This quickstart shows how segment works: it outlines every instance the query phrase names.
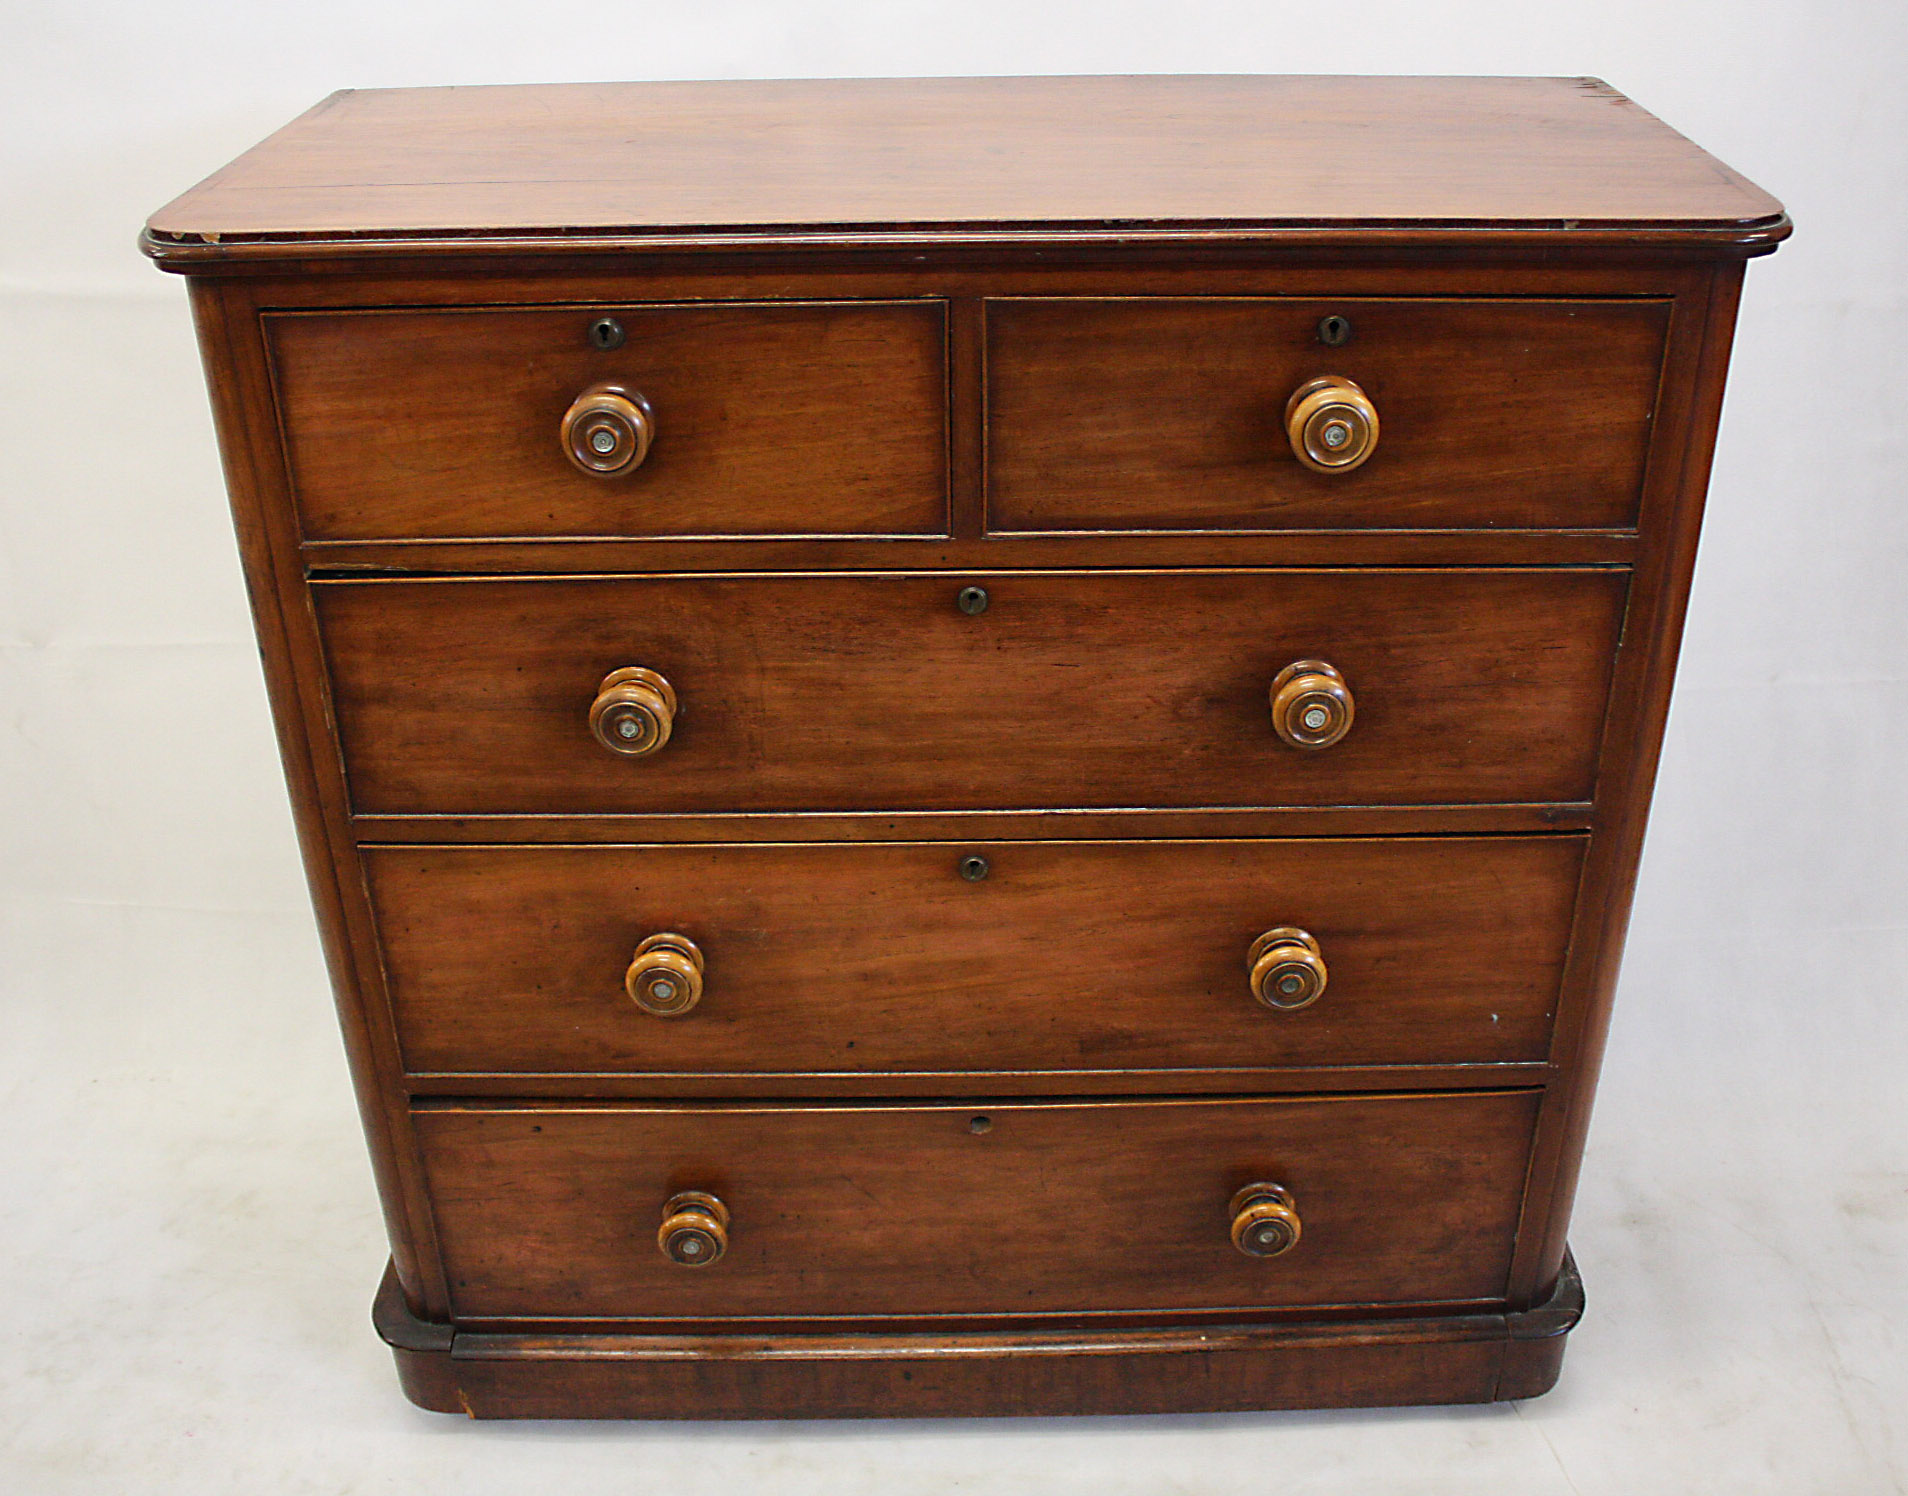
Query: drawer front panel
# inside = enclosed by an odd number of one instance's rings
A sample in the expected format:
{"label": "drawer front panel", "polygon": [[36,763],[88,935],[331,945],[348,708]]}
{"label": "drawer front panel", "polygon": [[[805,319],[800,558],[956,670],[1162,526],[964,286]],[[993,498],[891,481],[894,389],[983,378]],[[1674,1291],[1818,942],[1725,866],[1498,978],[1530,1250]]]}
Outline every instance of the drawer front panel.
{"label": "drawer front panel", "polygon": [[[454,1310],[463,1319],[987,1314],[1470,1301],[1503,1297],[1537,1099],[1534,1091],[1342,1099],[1161,1101],[949,1107],[551,1105],[420,1109],[416,1114]],[[685,1189],[713,1193],[729,1211],[727,1255],[703,1267],[685,1267],[664,1257],[656,1242],[666,1200]],[[1278,1257],[1249,1257],[1232,1245],[1230,1201],[1244,1184],[1283,1184],[1301,1222],[1299,1243]]]}
{"label": "drawer front panel", "polygon": [[[1634,527],[1668,323],[1668,303],[1655,301],[1160,299],[995,301],[988,304],[989,526],[997,531],[1561,527]],[[1313,378],[1337,375],[1360,385],[1378,413],[1378,442],[1368,460],[1346,472],[1317,472],[1298,461],[1285,424],[1288,397]],[[1320,343],[1320,320],[1336,314],[1350,321],[1351,341],[1332,348]]]}
{"label": "drawer front panel", "polygon": [[[355,808],[360,813],[549,813],[1572,802],[1589,799],[1627,577],[1621,571],[1481,572],[999,574],[972,578],[870,575],[321,583],[313,587],[332,665],[334,701]],[[680,706],[667,745],[647,758],[613,754],[591,737],[590,710],[608,673],[632,665],[661,673]],[[1355,695],[1355,721],[1345,739],[1319,752],[1289,747],[1274,730],[1269,691],[1283,667],[1309,658],[1332,662]],[[967,617],[955,600],[964,580],[985,582],[987,611]]]}
{"label": "drawer front panel", "polygon": [[[946,532],[945,316],[942,303],[838,303],[615,308],[278,314],[265,319],[297,505],[306,539],[846,534],[941,534]],[[645,397],[655,417],[654,442],[638,467],[612,479],[581,472],[564,454],[559,435],[565,413],[583,391],[600,382],[614,382]],[[590,321],[613,310],[627,337],[620,348],[599,351],[587,340]]]}
{"label": "drawer front panel", "polygon": [[[363,853],[407,1068],[417,1072],[736,1074],[1148,1069],[1530,1061],[1545,1059],[1584,837],[1298,841],[563,847],[371,847]],[[686,936],[704,958],[702,994],[691,1009],[668,1017],[642,1011],[624,989],[637,944],[660,931]],[[1326,983],[1316,1001],[1290,1010],[1264,1005],[1250,990],[1247,950],[1264,931],[1299,928],[1317,940]],[[964,881],[957,861],[978,854],[990,864],[984,880]]]}

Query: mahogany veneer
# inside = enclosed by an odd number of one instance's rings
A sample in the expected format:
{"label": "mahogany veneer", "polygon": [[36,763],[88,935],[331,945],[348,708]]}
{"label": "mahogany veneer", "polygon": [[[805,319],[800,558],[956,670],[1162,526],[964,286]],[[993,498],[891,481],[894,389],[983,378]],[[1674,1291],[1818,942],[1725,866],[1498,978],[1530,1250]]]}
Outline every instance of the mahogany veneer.
{"label": "mahogany veneer", "polygon": [[[524,1072],[772,1075],[1038,1070],[1065,1086],[1073,1073],[1308,1066],[1539,1063],[1545,1059],[1586,838],[1534,837],[996,843],[496,847],[372,846],[363,853],[406,1070],[452,1084],[459,1075]],[[692,1013],[659,1025],[624,999],[619,975],[636,943],[654,931],[684,931],[707,955],[707,987]],[[1271,1021],[1249,990],[1246,951],[1269,924],[1321,931],[1329,998]],[[988,860],[984,881],[948,877],[959,856]]]}
{"label": "mahogany veneer", "polygon": [[1583,1298],[1564,1244],[1682,622],[1743,264],[1789,233],[1776,202],[1596,80],[1218,77],[607,85],[340,93],[152,218],[144,247],[191,285],[274,712],[393,1251],[374,1317],[418,1403],[483,1416],[755,1417],[1156,1411],[1489,1400],[1545,1391]]}
{"label": "mahogany veneer", "polygon": [[[606,354],[576,334],[587,309],[277,314],[266,321],[300,523],[307,539],[471,538],[484,536],[946,534],[944,302],[611,307],[628,340],[624,349]],[[550,434],[577,391],[612,368],[628,368],[666,417],[668,434],[645,464],[641,484],[579,483],[573,469],[550,463]]]}
{"label": "mahogany veneer", "polygon": [[[994,1320],[1090,1313],[1142,1319],[1161,1310],[1197,1310],[1210,1319],[1291,1307],[1503,1301],[1538,1092],[1499,1091],[1324,1099],[1133,1100],[968,1107],[937,1105],[427,1105],[416,1114],[455,1314],[460,1321],[685,1321],[703,1329],[728,1321],[976,1316]],[[736,1204],[730,1253],[707,1272],[683,1272],[628,1222],[631,1201],[662,1201],[692,1180]],[[1227,1240],[1227,1201],[1240,1186],[1267,1173],[1288,1182],[1306,1216],[1302,1246],[1275,1274]]]}
{"label": "mahogany veneer", "polygon": [[[991,300],[987,309],[988,521],[991,531],[1061,531],[1362,528],[1632,527],[1636,520],[1669,318],[1669,302],[1655,299],[1543,300],[1172,298]],[[1383,410],[1382,440],[1351,492],[1337,474],[1308,471],[1281,437],[1280,416],[1289,393],[1320,369],[1319,324],[1334,314],[1351,322],[1352,339],[1333,353],[1331,370],[1359,382]]]}
{"label": "mahogany veneer", "polygon": [[[370,814],[790,811],[1588,801],[1629,576],[1620,571],[1282,573],[1181,570],[924,576],[863,575],[315,582],[311,593],[325,645],[353,809]],[[636,766],[601,751],[573,703],[589,699],[609,665],[647,665],[671,681],[682,706],[668,750]],[[1267,728],[1268,687],[1284,665],[1329,652],[1355,690],[1361,728],[1328,756],[1293,753]],[[971,618],[957,605],[962,585],[982,587],[989,605]]]}

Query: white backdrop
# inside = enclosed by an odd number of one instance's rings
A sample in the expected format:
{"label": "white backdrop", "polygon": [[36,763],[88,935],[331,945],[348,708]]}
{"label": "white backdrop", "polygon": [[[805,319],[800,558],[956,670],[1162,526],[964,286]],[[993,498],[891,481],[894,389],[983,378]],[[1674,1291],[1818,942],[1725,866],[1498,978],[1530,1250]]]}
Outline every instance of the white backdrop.
{"label": "white backdrop", "polygon": [[[1135,1493],[1252,1490],[1488,1493],[1900,1492],[1908,1481],[1908,1030],[1903,771],[1908,655],[1908,9],[1895,0],[1634,0],[1595,5],[1496,0],[1130,4],[1130,0],[794,0],[587,7],[335,0],[320,7],[104,0],[63,10],[5,0],[0,29],[0,1116],[0,1487],[21,1492],[673,1489]],[[335,87],[613,78],[1141,71],[1599,74],[1787,201],[1798,235],[1750,270],[1681,677],[1574,1239],[1592,1299],[1556,1393],[1518,1408],[965,1424],[477,1426],[404,1405],[365,1312],[384,1253],[275,759],[181,284],[143,263],[133,237],[146,213]]]}

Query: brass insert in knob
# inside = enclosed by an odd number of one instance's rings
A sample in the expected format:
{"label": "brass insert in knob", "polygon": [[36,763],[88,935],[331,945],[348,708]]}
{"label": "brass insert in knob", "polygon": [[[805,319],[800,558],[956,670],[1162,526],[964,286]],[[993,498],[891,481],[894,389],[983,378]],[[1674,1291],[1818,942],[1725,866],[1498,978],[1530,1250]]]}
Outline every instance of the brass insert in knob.
{"label": "brass insert in knob", "polygon": [[609,478],[628,473],[644,462],[656,433],[655,413],[642,394],[617,384],[605,382],[592,385],[577,396],[563,416],[560,427],[560,442],[565,455],[580,471],[593,476]]}
{"label": "brass insert in knob", "polygon": [[1266,1258],[1279,1256],[1299,1244],[1301,1223],[1291,1191],[1278,1184],[1261,1182],[1244,1186],[1233,1196],[1228,1208],[1231,1216],[1230,1234],[1233,1245],[1245,1255]]}
{"label": "brass insert in knob", "polygon": [[673,1017],[687,1012],[697,1004],[703,991],[704,958],[697,944],[684,935],[664,932],[647,937],[637,946],[625,977],[625,989],[632,1002],[641,1010],[657,1017]]}
{"label": "brass insert in knob", "polygon": [[659,1250],[674,1263],[689,1267],[707,1266],[720,1259],[726,1252],[730,1219],[728,1208],[715,1195],[700,1191],[683,1191],[672,1195],[665,1204],[657,1238]]}
{"label": "brass insert in knob", "polygon": [[1327,748],[1341,740],[1352,727],[1355,706],[1352,694],[1343,674],[1333,666],[1320,660],[1304,660],[1287,665],[1274,679],[1269,692],[1273,725],[1280,738],[1291,747],[1309,751]]}
{"label": "brass insert in knob", "polygon": [[659,751],[669,741],[678,707],[676,692],[667,680],[657,672],[641,667],[625,667],[612,672],[602,680],[588,717],[592,733],[602,747],[628,757],[644,757]]}
{"label": "brass insert in knob", "polygon": [[1251,993],[1262,1004],[1277,1011],[1292,1011],[1308,1007],[1324,993],[1329,975],[1317,940],[1305,930],[1294,927],[1276,927],[1259,936],[1248,949],[1247,964]]}
{"label": "brass insert in knob", "polygon": [[1305,466],[1319,472],[1340,473],[1356,468],[1370,457],[1378,442],[1379,420],[1374,405],[1357,383],[1339,376],[1323,376],[1301,385],[1289,398],[1285,414],[1287,432],[1294,454]]}

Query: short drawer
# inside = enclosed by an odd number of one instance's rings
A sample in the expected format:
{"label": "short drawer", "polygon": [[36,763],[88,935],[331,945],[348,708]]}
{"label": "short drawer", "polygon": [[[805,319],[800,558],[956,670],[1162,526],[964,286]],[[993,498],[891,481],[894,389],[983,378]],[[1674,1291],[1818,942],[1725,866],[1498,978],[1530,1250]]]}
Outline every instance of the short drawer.
{"label": "short drawer", "polygon": [[[361,813],[569,813],[1582,802],[1590,799],[1627,574],[1589,571],[1029,573],[968,577],[868,575],[317,582],[313,589],[331,663],[333,698],[355,810]],[[1273,687],[1287,667],[1318,659],[1338,670],[1355,704],[1350,732],[1327,749],[1295,749],[1274,730]],[[604,684],[628,667],[652,671],[670,686],[674,728],[660,750],[640,758],[612,751],[592,735],[592,712],[623,688]],[[956,601],[974,583],[987,593],[986,609],[970,617]]]}
{"label": "short drawer", "polygon": [[[882,534],[943,534],[946,530],[945,316],[942,303],[925,301],[299,313],[268,314],[265,323],[297,511],[307,540]],[[563,418],[580,395],[600,384],[614,384],[647,403],[654,437],[639,465],[614,478],[583,472],[562,449]],[[612,313],[624,339],[615,349],[592,346],[590,324]]]}
{"label": "short drawer", "polygon": [[[1533,1061],[1545,1059],[1585,838],[1565,836],[1188,842],[520,847],[379,846],[362,851],[407,1069],[421,1073],[842,1074],[1112,1071]],[[649,953],[677,935],[701,971]]]}
{"label": "short drawer", "polygon": [[[1636,522],[1669,317],[1668,302],[1646,300],[1284,299],[1003,299],[987,303],[988,524],[995,531],[1140,531],[1510,527],[1631,528]],[[1378,440],[1369,459],[1348,471],[1316,472],[1297,458],[1286,423],[1288,401],[1301,386],[1326,375],[1349,379],[1373,403]],[[1321,322],[1336,316],[1350,331],[1341,347],[1321,343]]]}
{"label": "short drawer", "polygon": [[[733,1319],[1129,1312],[1497,1301],[1504,1296],[1537,1101],[1535,1091],[1294,1100],[1241,1099],[952,1106],[531,1104],[449,1105],[415,1111],[454,1314],[460,1319]],[[1236,1194],[1254,1183],[1281,1186],[1297,1219],[1298,1241],[1278,1256],[1250,1256],[1233,1244]],[[728,1219],[720,1258],[706,1237],[693,1267],[664,1255],[658,1240],[667,1201],[691,1190],[716,1198]]]}

